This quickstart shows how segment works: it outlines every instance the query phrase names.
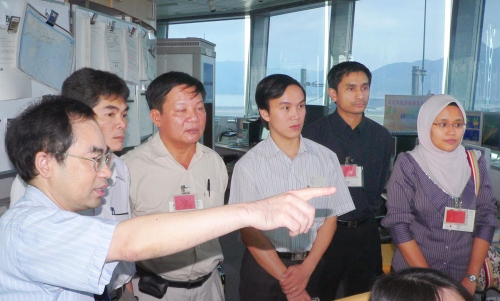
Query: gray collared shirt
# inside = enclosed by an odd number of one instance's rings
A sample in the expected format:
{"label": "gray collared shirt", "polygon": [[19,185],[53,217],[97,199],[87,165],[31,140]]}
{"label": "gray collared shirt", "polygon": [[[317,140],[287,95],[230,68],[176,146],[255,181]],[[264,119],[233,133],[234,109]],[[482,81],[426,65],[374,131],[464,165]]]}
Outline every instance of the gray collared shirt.
{"label": "gray collared shirt", "polygon": [[309,232],[295,237],[290,237],[288,229],[282,228],[270,231],[262,231],[279,252],[301,252],[310,250],[317,235],[317,231],[326,218],[341,215],[354,209],[354,205],[350,195],[336,155],[328,149],[310,140],[301,137],[299,152],[293,160],[279,149],[270,136],[257,145],[238,161],[233,171],[229,203],[238,203],[258,200],[279,194],[289,190],[295,190],[309,187],[313,176],[320,179],[324,179],[324,186],[337,186],[337,192],[331,196],[321,197],[311,200],[310,204],[316,208],[316,215],[314,224]]}

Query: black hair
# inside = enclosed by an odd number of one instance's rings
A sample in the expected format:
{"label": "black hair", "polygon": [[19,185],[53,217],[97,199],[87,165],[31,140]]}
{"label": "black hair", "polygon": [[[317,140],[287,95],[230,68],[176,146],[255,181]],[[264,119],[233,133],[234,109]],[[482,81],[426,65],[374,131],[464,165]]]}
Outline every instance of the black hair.
{"label": "black hair", "polygon": [[[269,112],[269,101],[273,99],[280,98],[285,92],[285,91],[289,86],[294,85],[298,86],[302,90],[305,100],[306,94],[304,89],[297,80],[287,75],[283,74],[274,74],[266,77],[259,82],[256,88],[255,99],[257,105],[259,110],[265,110]],[[268,122],[261,117],[261,121],[268,130]]]}
{"label": "black hair", "polygon": [[99,104],[100,98],[101,96],[107,98],[111,96],[117,96],[122,97],[127,102],[130,92],[124,80],[112,73],[104,71],[87,68],[83,68],[76,71],[67,78],[63,83],[61,94],[63,96],[77,100],[82,102],[93,108]]}
{"label": "black hair", "polygon": [[146,99],[150,110],[155,109],[162,113],[162,106],[166,99],[166,95],[174,88],[181,85],[185,85],[187,89],[188,88],[195,87],[195,96],[199,94],[201,95],[203,100],[205,100],[206,93],[205,89],[203,85],[199,80],[194,77],[182,72],[172,71],[163,74],[154,79],[148,87],[146,93]]}
{"label": "black hair", "polygon": [[368,81],[369,85],[371,85],[371,81],[372,77],[370,70],[364,65],[358,62],[351,61],[347,61],[338,64],[332,67],[330,71],[328,72],[327,79],[329,87],[337,91],[339,83],[342,81],[343,77],[348,75],[353,72],[362,72],[366,74]]}
{"label": "black hair", "polygon": [[444,289],[448,289],[454,291],[463,297],[465,301],[472,301],[473,297],[469,293],[460,283],[440,271],[426,268],[408,268],[397,273],[380,277],[374,284],[372,288],[369,301],[405,301],[409,300],[416,301],[441,301],[440,292]]}
{"label": "black hair", "polygon": [[37,153],[43,151],[55,157],[58,163],[62,163],[65,159],[64,154],[74,143],[73,129],[72,125],[77,122],[89,120],[95,120],[95,115],[92,109],[84,103],[61,96],[46,95],[39,101],[32,104],[17,117],[11,121],[7,128],[5,139],[5,147],[9,158],[21,178],[26,182],[28,182],[38,175],[35,165],[35,158]]}
{"label": "black hair", "polygon": [[455,102],[450,102],[447,106],[459,107],[457,103]]}

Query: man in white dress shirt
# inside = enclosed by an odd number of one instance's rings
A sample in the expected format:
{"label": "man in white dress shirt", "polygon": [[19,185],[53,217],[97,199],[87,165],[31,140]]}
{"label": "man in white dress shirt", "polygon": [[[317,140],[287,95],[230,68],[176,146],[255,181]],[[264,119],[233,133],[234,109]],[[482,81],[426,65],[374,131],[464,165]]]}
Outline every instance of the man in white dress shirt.
{"label": "man in white dress shirt", "polygon": [[[129,96],[129,90],[124,80],[112,73],[88,68],[83,68],[76,71],[64,81],[60,95],[86,103],[96,114],[98,125],[103,133],[107,145],[112,152],[122,151],[128,122],[127,117],[129,108],[126,101]],[[129,198],[130,177],[128,169],[124,162],[118,157],[114,156],[111,167],[112,175],[108,182],[107,194],[102,199],[102,203],[97,207],[80,213],[84,215],[100,217],[105,219],[121,221],[131,217]],[[131,280],[135,272],[135,263],[121,262],[115,269],[108,290],[113,299],[119,299],[123,293],[125,288],[134,293]],[[25,194],[27,184],[17,175],[11,189],[11,207]]]}
{"label": "man in white dress shirt", "polygon": [[306,105],[305,91],[295,79],[283,74],[275,74],[265,78],[257,85],[255,97],[261,118],[270,132],[269,137],[254,147],[236,163],[232,177],[230,198],[229,203],[238,203],[255,200],[291,189],[314,187],[337,186],[337,193],[333,196],[318,198],[310,202],[316,209],[315,223],[310,232],[293,238],[283,229],[262,232],[254,228],[245,228],[241,230],[242,241],[247,247],[242,259],[240,283],[240,296],[242,301],[309,300],[317,300],[323,265],[322,256],[332,239],[336,228],[336,216],[355,209],[350,196],[336,155],[326,148],[310,140],[300,137],[306,112]]}

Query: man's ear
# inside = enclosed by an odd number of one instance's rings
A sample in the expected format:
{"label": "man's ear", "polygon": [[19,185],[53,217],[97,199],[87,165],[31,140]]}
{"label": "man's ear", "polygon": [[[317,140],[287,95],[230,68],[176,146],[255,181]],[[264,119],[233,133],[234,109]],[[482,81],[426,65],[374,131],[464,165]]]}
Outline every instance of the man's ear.
{"label": "man's ear", "polygon": [[45,152],[38,152],[35,157],[35,167],[38,172],[39,175],[44,178],[49,178],[51,175],[53,171],[53,161],[57,161],[56,160],[53,156],[48,154]]}
{"label": "man's ear", "polygon": [[267,122],[269,122],[270,118],[269,120],[269,112],[267,110],[263,109],[259,109],[259,111],[261,118],[262,118]]}
{"label": "man's ear", "polygon": [[328,94],[330,97],[332,101],[332,102],[336,103],[337,99],[337,92],[336,90],[332,88],[328,88]]}
{"label": "man's ear", "polygon": [[150,117],[154,125],[158,127],[158,128],[160,127],[161,113],[156,109],[151,109],[150,112]]}

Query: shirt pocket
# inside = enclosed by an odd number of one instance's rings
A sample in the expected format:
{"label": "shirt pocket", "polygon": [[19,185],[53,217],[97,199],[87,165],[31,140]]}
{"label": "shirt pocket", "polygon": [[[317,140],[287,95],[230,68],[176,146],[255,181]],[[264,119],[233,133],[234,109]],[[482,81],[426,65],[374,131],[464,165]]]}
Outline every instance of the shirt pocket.
{"label": "shirt pocket", "polygon": [[225,194],[224,192],[214,191],[209,191],[211,192],[207,192],[203,193],[203,198],[202,196],[203,203],[203,207],[206,208],[210,208],[224,205],[225,198]]}

